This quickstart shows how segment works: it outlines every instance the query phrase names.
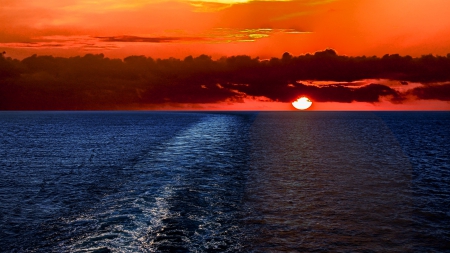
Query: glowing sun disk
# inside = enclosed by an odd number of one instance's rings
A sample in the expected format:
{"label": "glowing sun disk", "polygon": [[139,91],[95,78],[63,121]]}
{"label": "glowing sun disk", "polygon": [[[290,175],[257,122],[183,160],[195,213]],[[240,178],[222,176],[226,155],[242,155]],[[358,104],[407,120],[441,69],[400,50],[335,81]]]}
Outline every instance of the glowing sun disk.
{"label": "glowing sun disk", "polygon": [[312,101],[306,97],[300,97],[300,98],[293,102],[292,101],[292,105],[297,109],[302,110],[308,109],[312,104]]}

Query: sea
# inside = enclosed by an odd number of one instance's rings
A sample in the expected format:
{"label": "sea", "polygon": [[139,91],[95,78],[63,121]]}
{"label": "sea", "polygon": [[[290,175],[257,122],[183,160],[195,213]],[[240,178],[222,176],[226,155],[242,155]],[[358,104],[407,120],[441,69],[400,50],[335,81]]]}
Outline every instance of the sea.
{"label": "sea", "polygon": [[450,112],[320,112],[314,111],[258,112],[0,112],[0,252],[327,252],[450,252]]}

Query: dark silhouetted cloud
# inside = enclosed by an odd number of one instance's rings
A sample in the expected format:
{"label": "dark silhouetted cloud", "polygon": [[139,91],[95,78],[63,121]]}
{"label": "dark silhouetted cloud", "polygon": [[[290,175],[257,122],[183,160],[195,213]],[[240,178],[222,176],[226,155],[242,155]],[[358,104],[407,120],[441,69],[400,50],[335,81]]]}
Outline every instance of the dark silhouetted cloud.
{"label": "dark silhouetted cloud", "polygon": [[434,85],[425,85],[421,87],[417,87],[413,89],[410,93],[419,99],[428,100],[433,100],[450,101],[450,83],[444,83],[446,84]]}
{"label": "dark silhouetted cloud", "polygon": [[[381,57],[351,57],[337,55],[335,51],[329,50],[294,57],[287,52],[280,57],[264,60],[243,55],[239,56],[225,57],[215,60],[205,55],[194,57],[190,56],[183,59],[155,59],[144,56],[131,56],[124,59],[110,59],[101,54],[91,54],[69,58],[33,55],[20,61],[0,55],[0,110],[84,110],[99,109],[104,110],[144,108],[146,105],[186,103],[194,104],[230,101],[240,101],[246,97],[265,97],[273,101],[290,102],[302,95],[309,96],[312,100],[320,102],[379,102],[381,98],[397,103],[410,99],[450,101],[450,54],[445,57],[428,55],[417,58],[408,56],[388,55]],[[122,36],[118,37],[100,37],[106,41],[125,41],[129,42],[175,40],[178,38],[156,38]],[[375,81],[380,78],[398,80],[397,84],[403,89]],[[412,82],[421,84],[407,88]],[[370,83],[358,81],[372,79]],[[318,81],[329,81],[322,84]]]}

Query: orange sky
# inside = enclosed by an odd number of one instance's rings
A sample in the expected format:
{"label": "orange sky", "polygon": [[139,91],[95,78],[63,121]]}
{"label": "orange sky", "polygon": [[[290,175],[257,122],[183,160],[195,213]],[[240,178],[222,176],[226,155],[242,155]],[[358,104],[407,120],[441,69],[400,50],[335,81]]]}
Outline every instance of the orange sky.
{"label": "orange sky", "polygon": [[[28,56],[32,53],[66,55],[78,55],[90,52],[101,52],[112,57],[122,57],[134,54],[143,54],[156,57],[183,57],[190,55],[206,54],[215,56],[245,54],[262,57],[278,56],[287,51],[294,55],[302,54],[332,47],[341,54],[354,55],[383,55],[389,53],[408,54],[414,56],[431,53],[441,55],[445,55],[450,52],[450,1],[446,0],[304,0],[282,1],[220,0],[192,1],[186,0],[175,1],[155,0],[3,0],[0,9],[0,45],[10,56],[19,58]],[[147,38],[169,38],[165,40],[147,40],[147,42],[137,42],[132,40],[108,41],[99,37],[116,38],[120,36],[137,36]]]}
{"label": "orange sky", "polygon": [[21,59],[34,54],[64,56],[83,55],[87,53],[104,53],[106,57],[121,58],[131,55],[143,55],[159,58],[175,57],[180,58],[190,55],[206,54],[215,57],[244,54],[261,58],[280,57],[285,52],[298,55],[330,48],[335,49],[338,53],[353,56],[395,54],[418,56],[426,54],[445,55],[450,52],[450,0],[319,0],[267,1],[237,0],[174,0],[170,1],[162,0],[2,0],[0,8],[0,49],[6,52],[6,56]]}

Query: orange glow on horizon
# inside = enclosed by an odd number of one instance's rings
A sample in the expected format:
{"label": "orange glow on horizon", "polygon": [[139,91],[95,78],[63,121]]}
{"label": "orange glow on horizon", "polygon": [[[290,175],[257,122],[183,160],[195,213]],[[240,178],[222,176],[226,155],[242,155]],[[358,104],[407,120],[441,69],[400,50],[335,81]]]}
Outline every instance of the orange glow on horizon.
{"label": "orange glow on horizon", "polygon": [[[314,102],[306,111],[450,111],[450,102],[444,101],[434,101],[414,101],[402,104],[393,104],[388,101],[381,101],[377,103],[357,102],[348,103],[330,102]],[[240,102],[226,102],[206,104],[176,104],[154,105],[150,105],[146,107],[129,108],[135,110],[166,110],[189,111],[299,111],[291,103],[277,102],[263,101],[259,99],[255,99],[247,98]]]}

